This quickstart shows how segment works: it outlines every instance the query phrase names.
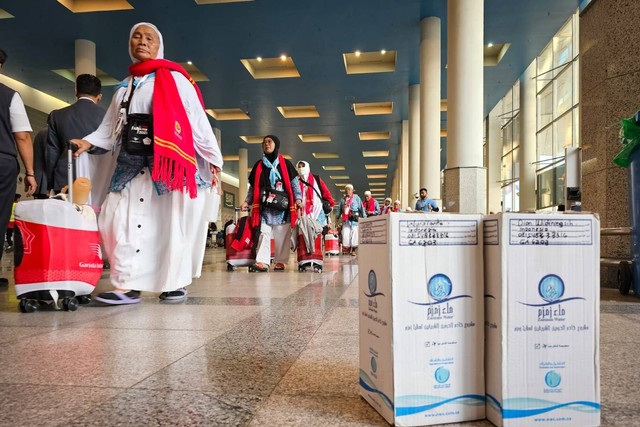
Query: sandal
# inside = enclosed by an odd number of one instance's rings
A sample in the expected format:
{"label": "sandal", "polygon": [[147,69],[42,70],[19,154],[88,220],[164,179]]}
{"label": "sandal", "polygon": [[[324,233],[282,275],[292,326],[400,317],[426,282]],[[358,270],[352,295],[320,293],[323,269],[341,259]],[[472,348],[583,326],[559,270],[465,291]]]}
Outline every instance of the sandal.
{"label": "sandal", "polygon": [[285,265],[282,263],[276,263],[274,269],[274,271],[284,271],[285,269]]}
{"label": "sandal", "polygon": [[101,293],[93,299],[97,301],[106,304],[112,305],[116,305],[135,304],[141,302],[140,291],[131,290],[127,292],[110,291]]}
{"label": "sandal", "polygon": [[183,287],[173,291],[163,292],[160,294],[159,299],[163,301],[172,302],[180,302],[186,299],[188,291],[185,287]]}
{"label": "sandal", "polygon": [[249,267],[249,271],[266,272],[270,271],[269,270],[269,267],[264,263],[260,262],[256,262],[258,263],[255,263]]}

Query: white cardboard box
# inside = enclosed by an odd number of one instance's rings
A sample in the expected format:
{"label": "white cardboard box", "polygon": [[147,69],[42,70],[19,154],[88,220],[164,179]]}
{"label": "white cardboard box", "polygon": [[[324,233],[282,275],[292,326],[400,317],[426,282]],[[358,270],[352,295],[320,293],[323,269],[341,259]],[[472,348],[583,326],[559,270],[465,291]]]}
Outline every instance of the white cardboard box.
{"label": "white cardboard box", "polygon": [[485,298],[487,419],[499,426],[596,426],[600,424],[599,344],[600,240],[599,219],[591,214],[533,214],[506,213],[484,217],[485,279],[486,287]]}
{"label": "white cardboard box", "polygon": [[485,418],[483,348],[484,344],[482,222],[480,215],[393,213],[361,220],[359,224],[360,245],[358,250],[359,292],[359,311],[360,393],[389,423],[401,426],[418,426],[481,419]]}

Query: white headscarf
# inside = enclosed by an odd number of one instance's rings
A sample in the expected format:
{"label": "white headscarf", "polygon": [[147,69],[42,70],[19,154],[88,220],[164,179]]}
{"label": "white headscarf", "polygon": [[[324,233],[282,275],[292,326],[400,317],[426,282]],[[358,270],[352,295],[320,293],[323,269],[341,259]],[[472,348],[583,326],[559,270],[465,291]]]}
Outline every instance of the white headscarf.
{"label": "white headscarf", "polygon": [[304,165],[301,167],[297,168],[298,172],[298,173],[304,180],[308,182],[308,178],[310,171],[310,166],[308,162],[304,161],[299,161],[298,164],[302,163]]}
{"label": "white headscarf", "polygon": [[159,46],[157,55],[155,59],[164,59],[164,46],[163,39],[162,35],[158,29],[155,25],[147,22],[141,22],[136,24],[131,28],[128,43],[129,47],[128,48],[129,54],[132,62],[141,62],[136,59],[133,55],[131,51],[131,46],[130,42],[134,32],[139,26],[144,25],[149,27],[154,30],[157,34],[159,39]]}

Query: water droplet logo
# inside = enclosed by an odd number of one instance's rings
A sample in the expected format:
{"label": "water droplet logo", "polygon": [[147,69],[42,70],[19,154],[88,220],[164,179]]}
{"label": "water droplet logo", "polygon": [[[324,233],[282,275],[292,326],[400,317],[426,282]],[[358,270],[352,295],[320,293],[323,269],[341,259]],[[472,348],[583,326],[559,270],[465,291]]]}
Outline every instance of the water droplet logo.
{"label": "water droplet logo", "polygon": [[540,280],[539,285],[539,293],[542,298],[546,301],[550,303],[554,302],[560,299],[564,294],[565,290],[565,286],[563,280],[558,276],[554,274],[550,274],[545,276]]}
{"label": "water droplet logo", "polygon": [[440,367],[436,369],[434,376],[435,380],[439,383],[442,384],[448,381],[450,377],[450,371],[443,367]]}
{"label": "water droplet logo", "polygon": [[377,280],[375,272],[371,269],[368,275],[368,287],[370,292],[373,296],[376,292],[377,288]]}
{"label": "water droplet logo", "polygon": [[451,281],[449,277],[443,274],[436,274],[429,279],[427,287],[429,295],[436,300],[441,300],[447,298],[451,295],[452,289],[452,285]]}
{"label": "water droplet logo", "polygon": [[371,367],[371,371],[372,373],[376,373],[377,371],[377,363],[376,358],[372,356],[371,359],[370,363]]}
{"label": "water droplet logo", "polygon": [[561,382],[561,376],[555,371],[550,371],[546,373],[545,378],[545,382],[548,387],[555,388],[559,386]]}

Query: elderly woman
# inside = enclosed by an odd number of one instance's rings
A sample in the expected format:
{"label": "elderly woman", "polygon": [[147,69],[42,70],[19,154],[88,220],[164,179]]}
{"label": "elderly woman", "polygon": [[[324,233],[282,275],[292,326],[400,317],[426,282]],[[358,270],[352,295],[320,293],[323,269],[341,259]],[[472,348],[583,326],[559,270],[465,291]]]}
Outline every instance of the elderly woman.
{"label": "elderly woman", "polygon": [[132,26],[129,41],[129,53],[133,63],[129,68],[131,74],[117,89],[102,123],[96,131],[81,140],[71,140],[78,148],[77,156],[95,146],[114,151],[117,159],[108,194],[103,204],[99,218],[99,227],[107,256],[111,264],[110,279],[115,290],[99,294],[95,299],[106,304],[130,304],[140,302],[140,291],[161,292],[160,300],[183,301],[187,294],[186,286],[200,273],[206,240],[207,225],[205,189],[217,181],[217,175],[223,163],[221,153],[205,112],[199,90],[185,70],[177,64],[163,59],[164,48],[162,35],[153,24],[143,22]]}
{"label": "elderly woman", "polygon": [[366,215],[362,201],[358,195],[354,193],[354,186],[348,183],[345,187],[345,196],[340,200],[339,210],[342,222],[342,239],[343,251],[348,251],[352,256],[356,256],[356,251],[358,244],[358,222],[359,218],[365,218]]}
{"label": "elderly woman", "polygon": [[392,201],[392,199],[388,197],[384,200],[384,204],[381,208],[381,214],[387,214],[391,212],[392,210],[392,205],[391,207]]}
{"label": "elderly woman", "polygon": [[263,157],[254,164],[249,177],[249,187],[246,198],[241,207],[241,211],[247,211],[251,205],[251,213],[250,224],[254,229],[259,227],[259,235],[256,252],[256,263],[250,267],[250,271],[265,272],[269,271],[272,237],[275,244],[274,271],[283,271],[290,255],[291,229],[296,225],[297,215],[296,210],[301,204],[301,194],[299,186],[293,185],[293,180],[297,175],[297,171],[291,163],[278,153],[280,142],[276,135],[266,135],[262,141]]}
{"label": "elderly woman", "polygon": [[400,200],[395,200],[393,204],[392,212],[401,212],[401,204]]}
{"label": "elderly woman", "polygon": [[297,166],[298,175],[294,181],[300,188],[302,199],[302,206],[305,216],[308,216],[323,226],[327,225],[327,215],[323,210],[322,201],[323,197],[333,209],[335,202],[324,181],[317,175],[311,174],[309,162],[303,161],[298,161]]}

